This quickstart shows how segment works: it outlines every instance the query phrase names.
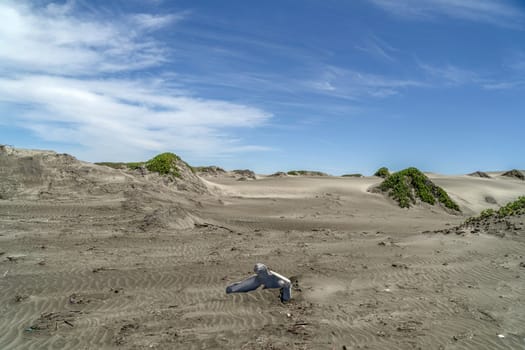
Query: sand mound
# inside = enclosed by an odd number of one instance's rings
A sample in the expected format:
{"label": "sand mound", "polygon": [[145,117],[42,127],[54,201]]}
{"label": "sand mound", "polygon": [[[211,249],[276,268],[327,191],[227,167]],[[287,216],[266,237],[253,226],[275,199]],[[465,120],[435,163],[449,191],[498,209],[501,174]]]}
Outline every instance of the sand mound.
{"label": "sand mound", "polygon": [[56,203],[85,202],[113,202],[120,203],[123,212],[131,215],[130,224],[143,230],[170,228],[190,228],[200,219],[192,213],[195,205],[191,199],[196,194],[208,194],[207,184],[200,180],[182,160],[178,159],[172,164],[177,167],[178,175],[168,174],[164,175],[150,171],[143,167],[134,170],[126,169],[116,169],[80,161],[70,155],[47,151],[26,150],[3,146],[0,149],[0,199],[9,200],[22,200],[43,201]]}
{"label": "sand mound", "polygon": [[78,198],[101,193],[107,193],[118,191],[114,186],[115,182],[127,182],[123,174],[107,168],[100,168],[94,165],[82,162],[67,154],[60,154],[50,151],[41,151],[17,149],[3,145],[0,149],[0,189],[0,199],[7,199],[17,198],[34,199],[59,198],[63,196],[70,198]]}
{"label": "sand mound", "polygon": [[278,171],[280,172],[277,172],[273,174],[269,175],[269,177],[284,177],[289,176],[284,172]]}
{"label": "sand mound", "polygon": [[185,191],[189,191],[199,193],[208,193],[208,187],[197,175],[197,169],[190,166],[175,154],[167,152],[160,154],[145,162],[133,162],[129,163],[117,162],[106,162],[94,163],[97,165],[109,167],[115,169],[127,171],[131,174],[136,175],[153,177],[161,175],[163,183],[174,185],[178,190]]}
{"label": "sand mound", "polygon": [[292,170],[287,172],[288,175],[297,176],[330,176],[326,173],[318,171],[302,170]]}
{"label": "sand mound", "polygon": [[178,190],[195,192],[200,193],[207,193],[208,189],[205,183],[198,177],[190,166],[184,161],[177,157],[174,163],[178,171],[178,176],[171,177],[170,180],[176,184]]}
{"label": "sand mound", "polygon": [[518,241],[525,242],[525,213],[504,218],[500,218],[496,216],[492,216],[466,222],[458,226],[450,228],[433,231],[437,233],[462,235],[473,234],[487,234],[503,238],[506,238]]}
{"label": "sand mound", "polygon": [[62,197],[66,199],[79,198],[109,194],[118,194],[144,184],[171,187],[172,190],[207,193],[207,186],[191,170],[189,166],[178,157],[174,161],[173,165],[177,171],[176,176],[172,173],[162,175],[154,171],[147,170],[148,161],[144,167],[139,167],[134,170],[128,169],[116,169],[106,166],[101,166],[86,162],[80,161],[68,154],[61,154],[51,151],[43,151],[19,149],[1,145],[0,150],[0,199],[22,198],[31,199],[57,199]]}
{"label": "sand mound", "polygon": [[226,174],[226,171],[222,168],[215,166],[206,166],[202,167],[194,167],[195,172],[200,176],[205,176],[203,177],[210,176],[217,176]]}
{"label": "sand mound", "polygon": [[194,171],[200,176],[204,178],[230,178],[235,179],[240,181],[253,180],[257,178],[255,173],[251,170],[247,169],[240,169],[229,171],[227,171],[222,168],[215,166],[209,166],[205,167],[193,167]]}
{"label": "sand mound", "polygon": [[484,178],[491,178],[491,176],[484,172],[480,171],[476,171],[467,175],[470,176]]}
{"label": "sand mound", "polygon": [[445,190],[433,183],[429,178],[416,168],[411,167],[393,174],[387,177],[374,191],[382,192],[397,201],[400,207],[405,208],[409,208],[410,206],[419,202],[424,202],[433,205],[437,204],[446,209],[458,212],[460,211],[459,207],[448,195]]}
{"label": "sand mound", "polygon": [[241,170],[233,170],[231,173],[233,176],[239,180],[247,180],[249,179],[254,180],[256,179],[256,175],[255,174],[252,170],[247,169],[243,169]]}
{"label": "sand mound", "polygon": [[520,197],[515,201],[508,203],[497,210],[487,209],[481,212],[479,216],[472,217],[468,219],[462,224],[450,229],[435,231],[447,234],[452,233],[458,234],[475,233],[484,233],[502,237],[507,237],[518,240],[525,241],[525,197]]}
{"label": "sand mound", "polygon": [[525,180],[525,176],[521,171],[514,169],[501,174],[503,175],[500,176],[502,176],[519,179],[521,180]]}

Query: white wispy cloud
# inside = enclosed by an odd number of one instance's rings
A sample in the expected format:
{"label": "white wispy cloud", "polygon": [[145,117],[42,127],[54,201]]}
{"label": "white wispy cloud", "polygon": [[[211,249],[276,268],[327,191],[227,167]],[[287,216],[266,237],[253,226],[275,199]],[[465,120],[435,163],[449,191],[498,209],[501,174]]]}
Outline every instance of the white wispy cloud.
{"label": "white wispy cloud", "polygon": [[451,88],[467,86],[489,90],[506,90],[522,88],[525,84],[525,78],[515,73],[511,77],[507,74],[488,72],[477,71],[449,64],[443,65],[438,65],[419,62],[416,64],[425,75],[429,86],[436,88]]}
{"label": "white wispy cloud", "polygon": [[452,18],[492,24],[504,27],[524,28],[525,18],[523,11],[512,2],[505,0],[368,0],[388,12],[400,17],[416,19],[429,19],[438,16],[444,16]]}
{"label": "white wispy cloud", "polygon": [[362,45],[357,45],[355,48],[360,51],[365,52],[369,54],[374,57],[382,59],[388,61],[395,61],[394,55],[398,50],[376,36],[372,35],[367,38]]}
{"label": "white wispy cloud", "polygon": [[29,130],[42,140],[75,144],[83,150],[75,154],[90,160],[138,159],[155,152],[171,150],[199,156],[219,156],[242,151],[254,151],[266,148],[248,144],[236,136],[238,128],[252,128],[265,124],[272,115],[258,108],[235,103],[196,97],[186,88],[161,79],[141,78],[141,74],[134,74],[132,78],[125,78],[129,72],[139,72],[143,68],[159,66],[168,59],[168,54],[163,48],[163,44],[147,34],[153,30],[176,23],[188,14],[151,15],[144,14],[97,20],[75,13],[74,2],[68,2],[63,5],[50,4],[44,7],[37,7],[28,2],[7,1],[0,3],[0,108],[0,124],[15,126]]}
{"label": "white wispy cloud", "polygon": [[8,2],[0,3],[0,60],[3,69],[11,71],[15,70],[20,71],[45,72],[55,74],[89,74],[139,69],[159,64],[165,60],[165,53],[161,44],[153,40],[143,40],[140,32],[125,25],[125,21],[98,21],[72,16],[70,4],[67,8],[49,5],[45,8],[35,8],[24,2]]}
{"label": "white wispy cloud", "polygon": [[[303,81],[300,87],[307,90],[316,91],[320,94],[349,100],[360,101],[370,98],[385,98],[402,93],[411,88],[423,89],[458,88],[466,86],[489,90],[502,90],[522,88],[525,84],[525,80],[522,75],[518,74],[513,77],[503,76],[489,72],[477,71],[450,64],[440,65],[421,62],[417,59],[414,66],[420,68],[412,73],[414,78],[403,79],[368,73],[331,66],[325,66],[323,72],[314,80]],[[514,70],[519,71],[519,67],[513,66]]]}
{"label": "white wispy cloud", "polygon": [[510,81],[492,82],[488,82],[483,84],[483,88],[489,90],[506,90],[518,88],[525,86],[525,80],[516,80],[514,81]]}
{"label": "white wispy cloud", "polygon": [[515,73],[521,74],[525,74],[525,52],[518,50],[517,51],[511,52],[506,58],[505,67],[510,69]]}
{"label": "white wispy cloud", "polygon": [[33,106],[29,110],[19,113],[8,122],[13,125],[30,129],[47,141],[73,141],[89,149],[86,153],[91,159],[101,152],[107,159],[108,153],[113,156],[124,155],[131,156],[130,152],[144,153],[170,149],[197,155],[208,154],[212,156],[241,151],[261,149],[257,146],[240,144],[223,130],[232,127],[253,127],[263,124],[270,118],[269,114],[255,108],[220,101],[192,98],[172,92],[159,82],[112,80],[114,81],[91,80],[49,76],[28,75],[18,78],[0,78],[0,103],[23,104]]}
{"label": "white wispy cloud", "polygon": [[315,80],[304,82],[304,85],[319,92],[323,92],[332,96],[354,100],[365,97],[377,97],[382,98],[397,94],[403,89],[414,87],[422,87],[427,85],[421,81],[409,79],[402,79],[394,78],[351,70],[333,66],[325,66],[319,77]]}
{"label": "white wispy cloud", "polygon": [[477,72],[462,68],[449,64],[440,66],[422,63],[419,63],[419,68],[429,76],[436,85],[447,85],[445,86],[456,85],[475,84],[483,82],[485,79],[480,76]]}
{"label": "white wispy cloud", "polygon": [[174,24],[182,20],[186,17],[187,13],[174,14],[162,15],[155,15],[144,13],[140,13],[131,16],[131,21],[142,29],[149,30],[157,30],[166,26]]}

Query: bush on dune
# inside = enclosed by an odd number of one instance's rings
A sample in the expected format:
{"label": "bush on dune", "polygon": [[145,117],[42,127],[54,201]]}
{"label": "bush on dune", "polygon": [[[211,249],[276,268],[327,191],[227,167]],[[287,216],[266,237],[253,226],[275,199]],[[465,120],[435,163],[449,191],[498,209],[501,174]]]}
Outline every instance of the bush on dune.
{"label": "bush on dune", "polygon": [[127,162],[129,163],[121,162],[97,162],[94,164],[98,165],[110,167],[116,169],[129,169],[134,170],[143,167],[145,163],[143,162]]}
{"label": "bush on dune", "polygon": [[292,170],[287,172],[287,175],[298,176],[327,176],[327,174],[319,171],[301,170]]}
{"label": "bush on dune", "polygon": [[395,173],[387,177],[379,186],[380,190],[387,193],[391,197],[398,202],[399,206],[403,208],[408,208],[413,204],[415,204],[417,199],[429,204],[434,205],[438,202],[447,208],[456,211],[460,211],[459,207],[448,195],[445,190],[435,184],[417,168],[411,167]]}
{"label": "bush on dune", "polygon": [[481,212],[478,216],[469,218],[465,222],[466,225],[471,224],[493,218],[496,219],[503,219],[512,216],[521,215],[525,214],[525,196],[520,196],[516,201],[510,202],[496,210],[492,209],[486,209]]}
{"label": "bush on dune", "polygon": [[145,168],[152,172],[156,172],[162,175],[172,175],[177,177],[181,177],[179,170],[177,166],[177,161],[180,161],[180,158],[173,153],[167,152],[158,155],[151,159],[145,163]]}
{"label": "bush on dune", "polygon": [[145,167],[149,171],[158,173],[162,175],[172,175],[180,178],[180,170],[177,165],[177,162],[182,162],[187,165],[189,169],[193,172],[196,170],[184,162],[174,153],[167,152],[158,155],[151,159],[145,162],[100,162],[94,163],[98,165],[107,166],[116,169],[129,169],[134,170]]}
{"label": "bush on dune", "polygon": [[387,178],[390,174],[389,169],[385,167],[380,167],[374,174],[374,176],[377,176],[383,178]]}

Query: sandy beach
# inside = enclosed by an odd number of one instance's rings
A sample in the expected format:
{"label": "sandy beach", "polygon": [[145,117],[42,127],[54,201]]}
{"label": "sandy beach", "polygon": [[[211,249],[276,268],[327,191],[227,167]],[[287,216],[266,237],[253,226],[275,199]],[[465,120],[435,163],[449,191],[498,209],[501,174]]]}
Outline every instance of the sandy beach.
{"label": "sandy beach", "polygon": [[[0,349],[473,349],[521,349],[525,348],[525,230],[522,219],[503,237],[483,232],[444,233],[434,231],[450,229],[486,208],[496,208],[525,194],[525,182],[491,173],[491,179],[462,175],[428,175],[459,204],[462,212],[456,215],[423,203],[404,210],[386,196],[369,190],[383,180],[378,177],[347,178],[342,177],[258,176],[256,180],[240,181],[228,176],[211,176],[201,179],[208,189],[200,193],[178,187],[155,174],[144,174],[81,162],[69,156],[39,151],[18,151],[0,155],[2,192],[0,209]],[[264,263],[274,270],[290,278],[294,284],[292,301],[284,304],[278,300],[279,290],[258,290],[250,293],[226,295],[225,287],[250,275],[256,262]]]}

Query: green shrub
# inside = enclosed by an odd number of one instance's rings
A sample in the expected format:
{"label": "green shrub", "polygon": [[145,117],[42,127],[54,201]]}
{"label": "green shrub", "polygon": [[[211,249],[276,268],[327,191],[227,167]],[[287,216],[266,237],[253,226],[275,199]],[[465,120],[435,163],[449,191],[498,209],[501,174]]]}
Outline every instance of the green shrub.
{"label": "green shrub", "polygon": [[143,162],[128,162],[130,163],[126,163],[126,167],[130,169],[135,170],[140,168],[144,166],[146,164]]}
{"label": "green shrub", "polygon": [[93,164],[110,167],[116,169],[121,169],[125,167],[125,163],[121,162],[97,162]]}
{"label": "green shrub", "polygon": [[496,213],[497,212],[492,209],[485,209],[487,210],[483,210],[480,214],[479,217],[483,219],[484,218],[488,218],[495,215]]}
{"label": "green shrub", "polygon": [[498,217],[502,218],[508,216],[523,214],[525,214],[525,196],[520,196],[516,201],[508,203],[504,206],[498,209],[497,214]]}
{"label": "green shrub", "polygon": [[380,167],[374,174],[374,176],[379,176],[377,177],[385,178],[389,176],[390,174],[389,169],[385,167]]}
{"label": "green shrub", "polygon": [[180,158],[176,155],[172,153],[167,152],[158,155],[151,159],[146,162],[145,166],[149,171],[156,172],[162,175],[172,175],[180,178],[180,173],[178,168],[176,164]]}
{"label": "green shrub", "polygon": [[397,201],[400,207],[407,208],[416,203],[416,198],[424,202],[434,205],[438,201],[447,208],[457,211],[461,211],[459,207],[448,195],[445,190],[433,183],[429,178],[416,168],[411,167],[389,175],[379,186],[380,190],[388,193],[393,199]]}
{"label": "green shrub", "polygon": [[292,170],[287,172],[288,175],[292,175],[299,176],[297,175],[308,176],[324,176],[328,175],[324,173],[319,171],[300,170]]}
{"label": "green shrub", "polygon": [[345,174],[341,176],[344,177],[355,177],[359,178],[363,177],[363,175],[359,173],[354,173],[356,174]]}
{"label": "green shrub", "polygon": [[122,169],[126,168],[134,170],[144,166],[145,162],[130,162],[126,163],[122,162],[97,162],[93,164],[104,166],[107,166],[116,169]]}
{"label": "green shrub", "polygon": [[152,172],[156,172],[162,175],[172,175],[180,178],[180,170],[177,166],[177,162],[180,161],[184,163],[194,174],[196,169],[180,159],[177,155],[172,153],[167,152],[158,155],[151,159],[146,162],[130,162],[126,163],[122,162],[99,162],[94,164],[106,166],[117,169],[122,169],[126,168],[134,170],[144,167]]}
{"label": "green shrub", "polygon": [[488,209],[483,210],[478,216],[468,218],[465,222],[466,225],[481,221],[485,219],[493,218],[497,218],[502,219],[511,216],[520,215],[525,214],[525,196],[520,196],[517,200],[508,203],[504,206],[500,207],[498,210]]}

